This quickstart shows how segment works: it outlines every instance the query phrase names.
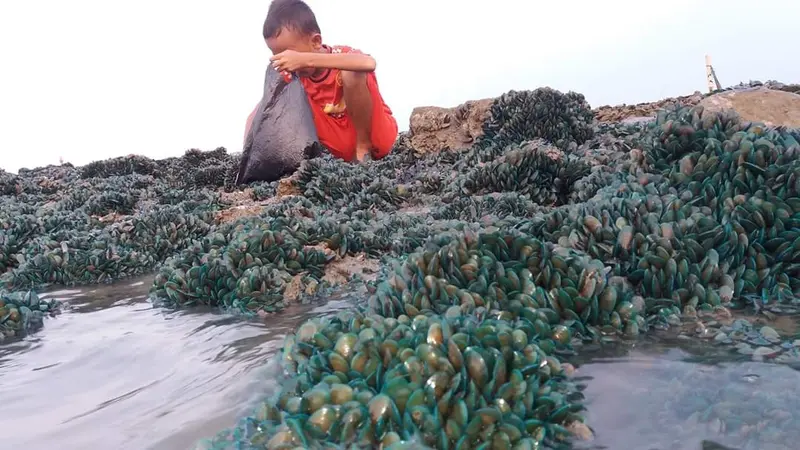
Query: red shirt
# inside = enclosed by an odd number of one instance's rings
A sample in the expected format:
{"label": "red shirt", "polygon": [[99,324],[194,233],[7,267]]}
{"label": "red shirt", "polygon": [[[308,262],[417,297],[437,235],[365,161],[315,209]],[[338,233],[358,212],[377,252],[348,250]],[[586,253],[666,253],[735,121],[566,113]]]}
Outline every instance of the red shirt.
{"label": "red shirt", "polygon": [[[329,69],[317,77],[300,77],[311,105],[319,139],[335,156],[348,161],[355,157],[355,129],[346,113],[347,109],[344,99],[344,90],[341,78],[341,70]],[[372,143],[375,148],[373,157],[382,158],[388,154],[397,136],[397,125],[391,111],[382,98],[378,89],[375,72],[367,74],[367,85],[370,90],[373,101]],[[360,51],[346,46],[324,46],[331,53],[361,53]]]}

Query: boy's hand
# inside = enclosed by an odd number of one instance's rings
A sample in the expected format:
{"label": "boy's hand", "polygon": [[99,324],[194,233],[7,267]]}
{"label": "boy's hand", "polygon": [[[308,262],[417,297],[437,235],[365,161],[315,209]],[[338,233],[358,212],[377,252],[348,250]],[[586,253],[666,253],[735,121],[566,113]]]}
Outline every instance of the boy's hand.
{"label": "boy's hand", "polygon": [[270,60],[274,68],[279,71],[294,72],[304,69],[309,68],[309,55],[305,53],[291,50],[286,50],[271,57]]}

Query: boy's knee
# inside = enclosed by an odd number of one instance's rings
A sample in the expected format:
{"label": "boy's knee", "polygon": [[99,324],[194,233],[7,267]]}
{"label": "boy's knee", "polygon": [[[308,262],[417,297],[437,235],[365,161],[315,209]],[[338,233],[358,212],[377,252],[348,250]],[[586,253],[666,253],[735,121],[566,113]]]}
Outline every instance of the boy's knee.
{"label": "boy's knee", "polygon": [[351,88],[366,87],[367,78],[367,74],[365,72],[343,71],[341,73],[341,78],[342,84],[345,89]]}

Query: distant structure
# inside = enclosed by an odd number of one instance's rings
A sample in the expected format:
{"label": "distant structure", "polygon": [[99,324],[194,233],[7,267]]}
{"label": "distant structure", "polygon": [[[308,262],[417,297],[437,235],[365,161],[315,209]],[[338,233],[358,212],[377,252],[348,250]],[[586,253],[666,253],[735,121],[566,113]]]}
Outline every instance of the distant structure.
{"label": "distant structure", "polygon": [[63,156],[60,156],[59,159],[59,164],[62,165],[64,164],[64,161]]}
{"label": "distant structure", "polygon": [[714,69],[711,63],[711,57],[707,54],[705,57],[706,75],[708,88],[709,92],[721,89],[721,86],[718,79]]}

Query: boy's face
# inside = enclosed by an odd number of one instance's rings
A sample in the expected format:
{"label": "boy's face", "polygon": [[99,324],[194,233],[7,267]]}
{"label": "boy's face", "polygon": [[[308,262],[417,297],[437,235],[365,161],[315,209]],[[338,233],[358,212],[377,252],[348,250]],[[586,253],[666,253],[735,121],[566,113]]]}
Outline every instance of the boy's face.
{"label": "boy's face", "polygon": [[[314,52],[319,51],[322,45],[322,40],[319,33],[308,35],[290,28],[284,27],[276,36],[266,39],[266,43],[271,52],[275,55],[287,50],[299,52]],[[312,69],[298,71],[298,75],[303,76],[308,76],[314,73]]]}

